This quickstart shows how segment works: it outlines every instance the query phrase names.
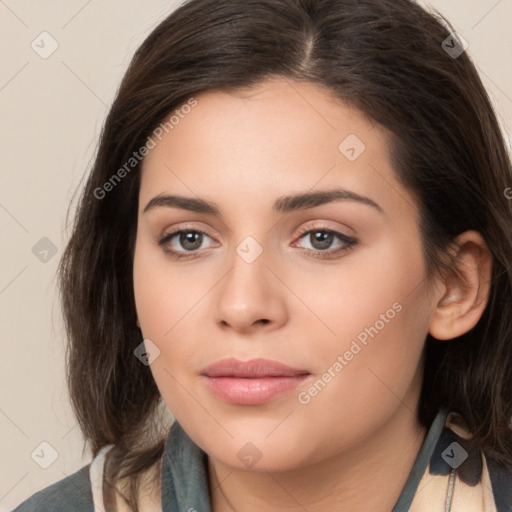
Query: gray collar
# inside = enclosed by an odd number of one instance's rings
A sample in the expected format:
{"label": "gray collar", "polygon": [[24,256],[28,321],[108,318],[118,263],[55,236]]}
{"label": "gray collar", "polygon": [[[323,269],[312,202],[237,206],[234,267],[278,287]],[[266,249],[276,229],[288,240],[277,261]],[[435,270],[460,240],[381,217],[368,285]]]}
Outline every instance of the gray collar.
{"label": "gray collar", "polygon": [[[162,468],[162,512],[184,512],[188,511],[211,512],[210,504],[207,454],[192,441],[176,420],[172,426],[165,445]],[[419,483],[424,473],[446,421],[447,413],[441,410],[436,416],[430,428],[399,498],[392,512],[404,512],[408,511],[417,489]]]}

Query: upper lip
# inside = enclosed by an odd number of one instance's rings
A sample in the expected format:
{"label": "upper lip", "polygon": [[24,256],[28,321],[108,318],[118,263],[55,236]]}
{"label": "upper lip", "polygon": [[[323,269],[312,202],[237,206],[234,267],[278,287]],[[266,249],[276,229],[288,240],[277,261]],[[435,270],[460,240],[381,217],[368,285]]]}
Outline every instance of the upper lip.
{"label": "upper lip", "polygon": [[265,377],[294,376],[310,374],[305,370],[293,368],[279,362],[260,358],[244,361],[233,358],[224,358],[208,366],[202,370],[201,374],[210,377],[241,377],[250,378]]}

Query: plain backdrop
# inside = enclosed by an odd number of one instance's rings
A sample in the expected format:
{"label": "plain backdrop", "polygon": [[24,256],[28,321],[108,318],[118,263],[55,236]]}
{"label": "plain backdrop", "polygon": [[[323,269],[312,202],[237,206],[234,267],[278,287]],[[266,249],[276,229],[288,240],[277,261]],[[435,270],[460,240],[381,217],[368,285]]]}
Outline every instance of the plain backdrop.
{"label": "plain backdrop", "polygon": [[[91,460],[69,404],[64,375],[64,353],[65,341],[56,287],[55,271],[70,231],[66,227],[66,212],[73,195],[91,164],[102,124],[131,56],[150,31],[181,2],[158,0],[128,2],[89,0],[48,1],[0,0],[0,48],[2,63],[0,70],[1,170],[0,219],[3,239],[0,270],[1,345],[0,396],[0,511],[9,510],[36,491],[76,471]],[[469,44],[468,51],[473,58],[492,99],[508,138],[512,128],[512,74],[510,55],[512,44],[512,0],[437,0],[426,3],[441,11]]]}

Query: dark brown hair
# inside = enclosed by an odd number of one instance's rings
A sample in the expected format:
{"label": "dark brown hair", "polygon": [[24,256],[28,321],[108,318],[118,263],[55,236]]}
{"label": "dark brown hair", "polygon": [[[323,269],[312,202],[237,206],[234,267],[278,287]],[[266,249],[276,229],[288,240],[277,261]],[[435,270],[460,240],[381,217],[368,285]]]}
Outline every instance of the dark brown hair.
{"label": "dark brown hair", "polygon": [[95,455],[105,444],[115,444],[107,471],[112,481],[121,476],[133,477],[131,507],[136,510],[137,475],[160,460],[164,441],[147,437],[161,399],[149,368],[134,357],[134,350],[142,341],[136,322],[132,269],[140,178],[140,163],[100,197],[98,193],[168,114],[200,91],[216,89],[227,91],[248,87],[272,76],[311,82],[328,88],[334,94],[388,130],[393,164],[399,180],[417,197],[421,215],[422,242],[430,279],[446,268],[446,253],[457,234],[474,229],[482,234],[494,258],[489,303],[475,328],[455,340],[439,341],[427,335],[425,376],[417,415],[421,424],[428,427],[439,408],[461,413],[473,434],[473,442],[502,464],[512,468],[511,426],[512,410],[512,230],[512,203],[503,193],[512,183],[511,165],[497,119],[485,90],[467,51],[456,57],[447,53],[445,42],[453,29],[437,12],[429,13],[411,0],[192,0],[179,7],[154,29],[136,52],[117,93],[102,132],[95,162],[81,195],[71,237],[58,270],[68,339],[68,381],[72,400],[81,428]]}

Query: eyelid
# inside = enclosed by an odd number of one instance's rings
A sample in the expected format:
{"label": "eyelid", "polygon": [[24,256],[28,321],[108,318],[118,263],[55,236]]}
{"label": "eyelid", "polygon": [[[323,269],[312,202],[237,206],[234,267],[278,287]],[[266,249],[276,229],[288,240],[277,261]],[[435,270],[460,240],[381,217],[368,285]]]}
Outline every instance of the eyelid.
{"label": "eyelid", "polygon": [[[167,233],[165,229],[162,231],[166,234],[162,234],[159,238],[167,237],[168,236],[183,231],[193,231],[201,233],[206,235],[213,239],[221,237],[214,229],[199,227],[195,224],[185,222],[174,226]],[[210,231],[214,231],[214,233],[210,235]]]}
{"label": "eyelid", "polygon": [[[323,230],[328,231],[335,232],[342,235],[348,239],[357,240],[354,236],[343,233],[342,228],[335,227],[328,225],[326,221],[319,220],[321,221],[314,221],[313,220],[314,224],[310,224],[306,223],[302,225],[298,228],[298,237],[313,230],[319,230],[317,231]],[[346,227],[347,230],[354,231],[347,227]]]}

